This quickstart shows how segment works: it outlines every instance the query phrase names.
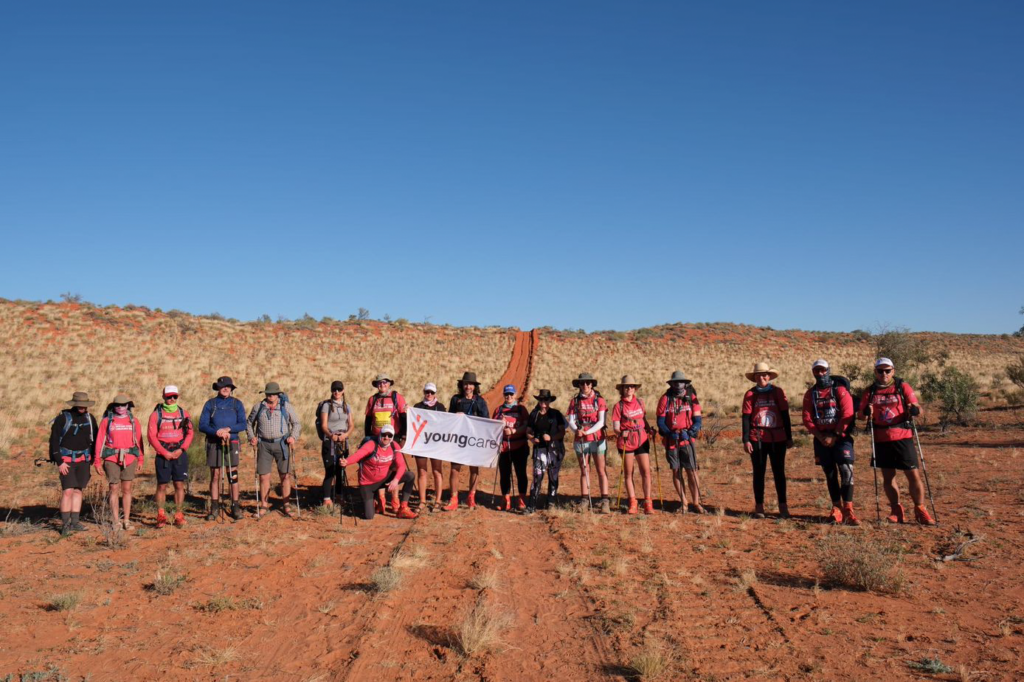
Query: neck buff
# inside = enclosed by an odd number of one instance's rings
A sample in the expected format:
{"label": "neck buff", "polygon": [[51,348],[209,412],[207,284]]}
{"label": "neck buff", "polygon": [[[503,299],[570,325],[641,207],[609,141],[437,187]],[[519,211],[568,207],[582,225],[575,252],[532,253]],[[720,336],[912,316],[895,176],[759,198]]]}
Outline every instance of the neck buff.
{"label": "neck buff", "polygon": [[823,389],[831,387],[833,383],[831,376],[830,371],[826,371],[826,372],[822,374],[815,377],[815,384],[818,389]]}
{"label": "neck buff", "polygon": [[127,405],[120,405],[114,407],[114,413],[118,416],[123,416],[127,415],[128,411]]}
{"label": "neck buff", "polygon": [[755,386],[754,391],[758,393],[765,393],[770,392],[773,388],[772,382],[763,388]]}
{"label": "neck buff", "polygon": [[428,400],[429,399],[424,398],[424,404],[431,407],[435,405],[437,402],[436,394],[434,397]]}
{"label": "neck buff", "polygon": [[672,394],[677,397],[681,397],[685,394],[686,390],[686,384],[681,384],[672,387]]}
{"label": "neck buff", "polygon": [[177,412],[179,408],[177,404],[171,405],[165,403],[160,406],[164,411],[169,413],[173,412]]}

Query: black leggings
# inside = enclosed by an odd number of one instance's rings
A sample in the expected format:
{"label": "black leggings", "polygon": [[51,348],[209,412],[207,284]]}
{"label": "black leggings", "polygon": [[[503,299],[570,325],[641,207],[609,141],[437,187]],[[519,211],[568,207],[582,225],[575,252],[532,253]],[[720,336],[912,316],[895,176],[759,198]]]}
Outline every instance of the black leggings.
{"label": "black leggings", "polygon": [[752,445],[751,461],[753,466],[753,489],[756,505],[764,505],[765,476],[768,462],[770,462],[779,505],[787,505],[785,467],[786,446],[785,442],[765,443],[754,441]]}
{"label": "black leggings", "polygon": [[347,456],[348,452],[347,443],[340,444],[336,444],[334,448],[335,452],[333,456],[331,452],[331,442],[328,438],[322,441],[322,457],[325,473],[322,484],[322,500],[333,499],[335,492],[335,481],[340,475],[341,471],[337,464],[338,460]]}
{"label": "black leggings", "polygon": [[526,495],[528,485],[527,476],[527,465],[529,454],[529,446],[525,446],[499,454],[498,466],[500,473],[501,495],[509,495],[512,487],[511,479],[513,465],[515,468],[516,483],[520,497]]}
{"label": "black leggings", "polygon": [[853,469],[852,464],[843,463],[821,466],[824,472],[831,501],[835,503],[841,499],[844,502],[853,502]]}
{"label": "black leggings", "polygon": [[546,473],[548,477],[548,502],[554,501],[557,495],[560,469],[565,453],[561,446],[556,445],[552,447],[539,447],[535,446],[534,451],[533,479],[531,487],[531,506],[535,507]]}
{"label": "black leggings", "polygon": [[[379,489],[389,484],[394,478],[396,472],[392,472],[387,478],[377,483],[369,484],[360,484],[359,489],[364,507],[364,518],[371,521],[374,516],[374,496]],[[406,505],[409,501],[414,485],[415,475],[407,469],[399,481],[402,486],[401,491],[401,502]]]}

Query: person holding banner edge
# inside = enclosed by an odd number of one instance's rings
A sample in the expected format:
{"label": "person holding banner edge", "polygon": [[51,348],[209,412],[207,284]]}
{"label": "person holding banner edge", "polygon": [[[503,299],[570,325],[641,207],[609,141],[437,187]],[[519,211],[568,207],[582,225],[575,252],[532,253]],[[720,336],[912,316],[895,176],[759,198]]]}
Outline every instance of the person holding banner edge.
{"label": "person holding banner edge", "polygon": [[[460,413],[489,419],[489,411],[486,402],[479,394],[480,384],[477,380],[475,373],[467,371],[457,383],[458,392],[451,397],[448,413]],[[462,465],[452,462],[449,481],[450,495],[449,504],[444,507],[444,511],[455,511],[458,507],[458,486]],[[469,488],[467,499],[467,507],[472,510],[476,507],[475,497],[479,475],[479,467],[470,465]]]}
{"label": "person holding banner edge", "polygon": [[[427,491],[428,479],[432,473],[435,493],[433,506],[429,508],[431,512],[441,509],[441,500],[443,489],[443,460],[414,456],[417,469],[417,486],[420,502],[420,510],[427,509]],[[445,407],[437,399],[437,387],[433,382],[427,382],[423,390],[424,399],[415,404],[414,408],[433,411],[446,412]]]}

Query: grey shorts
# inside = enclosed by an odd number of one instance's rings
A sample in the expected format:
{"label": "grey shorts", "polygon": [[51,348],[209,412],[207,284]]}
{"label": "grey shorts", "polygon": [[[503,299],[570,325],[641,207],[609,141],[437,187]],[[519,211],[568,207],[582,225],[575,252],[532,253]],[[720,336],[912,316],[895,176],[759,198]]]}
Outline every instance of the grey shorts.
{"label": "grey shorts", "polygon": [[121,467],[117,462],[104,460],[103,465],[103,469],[110,484],[117,484],[121,482],[129,482],[135,479],[137,470],[138,461],[137,459],[129,465]]}
{"label": "grey shorts", "polygon": [[[281,442],[271,442],[259,441],[257,451],[257,473],[260,475],[266,475],[271,473],[272,467],[272,463],[276,461],[278,472],[283,475],[290,472],[290,458],[293,454],[294,446],[290,447]],[[286,450],[288,453],[286,457]]]}
{"label": "grey shorts", "polygon": [[679,470],[680,468],[691,471],[695,471],[699,468],[696,461],[695,450],[692,442],[678,444],[674,447],[666,447],[666,456],[669,466],[674,471]]}
{"label": "grey shorts", "polygon": [[229,446],[230,454],[230,461],[222,464],[222,451],[223,445],[219,442],[207,442],[206,447],[207,467],[214,468],[220,468],[225,463],[230,467],[239,467],[240,444],[238,441],[231,441]]}
{"label": "grey shorts", "polygon": [[582,441],[574,443],[573,448],[581,467],[585,459],[590,460],[596,456],[605,457],[608,442],[604,439],[586,442]]}

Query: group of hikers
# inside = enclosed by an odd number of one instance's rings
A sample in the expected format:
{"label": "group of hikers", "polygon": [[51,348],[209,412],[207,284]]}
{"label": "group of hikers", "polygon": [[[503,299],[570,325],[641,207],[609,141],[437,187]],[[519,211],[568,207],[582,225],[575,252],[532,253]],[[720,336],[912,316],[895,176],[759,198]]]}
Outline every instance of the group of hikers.
{"label": "group of hikers", "polygon": [[[548,389],[538,390],[532,411],[527,409],[513,384],[503,386],[503,403],[490,412],[474,372],[464,373],[446,407],[438,400],[436,384],[428,382],[414,408],[464,414],[504,421],[498,464],[500,476],[500,510],[530,513],[557,503],[565,436],[571,432],[580,473],[580,504],[608,514],[612,510],[606,448],[612,437],[622,458],[616,504],[625,481],[627,514],[654,513],[650,445],[659,436],[683,512],[707,513],[702,503],[696,444],[702,427],[701,406],[694,386],[681,370],[672,374],[650,420],[636,380],[626,374],[615,387],[620,397],[610,412],[593,374],[579,373],[565,413],[552,406],[558,398]],[[58,466],[62,491],[60,506],[63,534],[84,530],[80,520],[83,492],[94,468],[107,477],[113,525],[131,531],[132,483],[143,467],[147,440],[155,452],[157,528],[170,522],[165,509],[168,484],[173,484],[175,526],[185,526],[183,508],[189,469],[188,450],[194,438],[192,415],[178,404],[179,388],[167,385],[149,417],[145,437],[130,397],[119,393],[105,408],[99,422],[88,410],[94,403],[85,392],[77,392],[52,422],[49,459]],[[872,447],[872,467],[882,472],[884,491],[890,505],[889,522],[904,523],[906,519],[895,477],[899,469],[905,473],[917,523],[935,525],[926,507],[914,421],[922,412],[911,385],[894,375],[893,361],[880,357],[874,364],[874,382],[863,393],[856,408],[849,380],[832,374],[827,360],[817,359],[811,367],[814,383],[803,396],[802,423],[813,438],[814,462],[823,469],[832,506],[827,520],[835,524],[860,525],[854,511],[854,421],[858,415],[866,420]],[[415,475],[402,454],[408,405],[388,374],[377,374],[363,414],[363,438],[354,452],[348,446],[357,422],[341,380],[330,383],[330,397],[316,405],[315,424],[323,459],[322,504],[329,507],[347,488],[347,466],[359,465],[357,486],[365,520],[390,508],[396,518],[413,519],[419,514],[409,506],[414,488],[418,491],[419,511],[458,510],[462,464],[450,463],[447,504],[443,504],[443,460],[415,457]],[[297,412],[277,382],[266,383],[262,400],[247,413],[231,378],[223,375],[212,385],[215,395],[205,402],[196,427],[205,437],[206,464],[210,470],[210,503],[206,519],[211,522],[223,514],[242,519],[238,470],[243,437],[254,450],[258,478],[256,516],[268,511],[272,469],[276,466],[280,480],[280,513],[293,516],[290,500],[295,479],[293,448],[302,430]],[[762,361],[744,376],[754,384],[742,398],[742,441],[753,467],[754,518],[765,518],[765,474],[771,464],[780,518],[789,518],[784,459],[793,441],[788,399],[782,388],[773,383],[780,373]],[[466,506],[475,509],[480,469],[470,465]],[[597,475],[596,491],[591,488],[591,462]],[[532,446],[532,480],[526,475]],[[641,479],[639,495],[633,480],[636,471]],[[221,498],[225,486],[231,503]],[[427,499],[433,482],[433,502]]]}

